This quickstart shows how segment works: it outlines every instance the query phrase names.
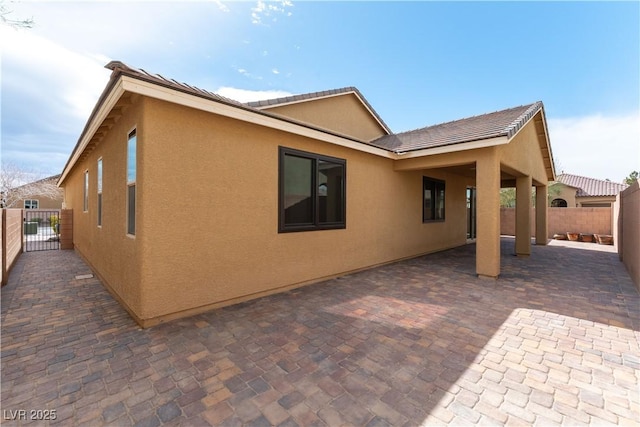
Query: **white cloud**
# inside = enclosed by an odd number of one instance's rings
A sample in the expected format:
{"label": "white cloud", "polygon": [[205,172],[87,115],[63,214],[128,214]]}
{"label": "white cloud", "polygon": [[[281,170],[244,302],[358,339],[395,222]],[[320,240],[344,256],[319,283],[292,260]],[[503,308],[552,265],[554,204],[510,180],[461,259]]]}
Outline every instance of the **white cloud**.
{"label": "white cloud", "polygon": [[91,112],[111,73],[103,67],[108,58],[98,52],[91,55],[78,53],[37,35],[32,31],[17,31],[0,25],[0,47],[2,51],[2,151],[4,160],[48,171],[61,169],[67,156],[71,151],[84,124]]}
{"label": "white cloud", "polygon": [[263,78],[261,76],[250,73],[249,71],[243,68],[236,68],[236,71],[240,74],[248,78],[256,80],[262,80]]}
{"label": "white cloud", "polygon": [[272,71],[272,73],[278,75],[276,74],[280,74],[280,72],[277,68],[273,68]]}
{"label": "white cloud", "polygon": [[277,21],[277,15],[283,15],[288,17],[292,15],[292,12],[286,9],[294,6],[292,2],[288,0],[278,1],[268,1],[258,0],[255,6],[251,10],[251,22],[254,24],[263,24],[267,17],[272,19],[269,19],[273,22]]}
{"label": "white cloud", "polygon": [[[3,89],[19,91],[26,95],[36,97],[44,104],[58,103],[62,100],[65,104],[63,110],[70,113],[77,118],[87,118],[108,78],[110,72],[103,67],[108,60],[103,54],[84,55],[77,53],[27,31],[16,31],[3,26],[0,29],[0,37],[3,55]],[[32,84],[38,81],[38,85]]]}
{"label": "white cloud", "polygon": [[218,0],[213,0],[213,2],[217,5],[219,10],[226,13],[230,12],[230,10],[222,1]]}
{"label": "white cloud", "polygon": [[228,98],[241,102],[248,102],[292,96],[292,94],[286,91],[274,90],[267,90],[257,91],[227,87],[220,87],[215,93]]}
{"label": "white cloud", "polygon": [[609,179],[615,182],[620,182],[634,170],[640,170],[640,112],[621,116],[608,116],[596,115],[581,117],[548,120],[549,134],[554,157],[562,170],[556,170],[558,174],[562,172],[600,179]]}

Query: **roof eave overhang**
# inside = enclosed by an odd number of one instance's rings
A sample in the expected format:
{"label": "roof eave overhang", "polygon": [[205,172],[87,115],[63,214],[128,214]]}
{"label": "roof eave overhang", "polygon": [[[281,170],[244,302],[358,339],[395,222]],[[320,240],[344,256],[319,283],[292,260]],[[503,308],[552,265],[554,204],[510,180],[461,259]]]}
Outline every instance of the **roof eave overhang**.
{"label": "roof eave overhang", "polygon": [[547,150],[550,162],[550,165],[547,171],[548,173],[547,177],[548,181],[556,181],[556,174],[553,155],[549,136],[548,129],[544,107],[542,107],[538,113],[541,114],[541,119],[544,131],[544,136]]}
{"label": "roof eave overhang", "polygon": [[[406,159],[444,154],[508,144],[519,133],[509,136],[504,135],[460,143],[402,152],[380,148],[368,143],[325,131],[275,115],[257,108],[242,108],[238,106],[212,100],[166,86],[124,74],[120,74],[112,77],[91,115],[72,154],[64,168],[57,185],[61,186],[68,175],[82,155],[98,129],[125,92],[129,92],[207,112],[313,139],[393,160]],[[544,127],[544,132],[551,162],[550,174],[555,178],[545,117],[542,111],[542,120]],[[355,90],[344,93],[353,93],[368,108]],[[341,94],[332,94],[325,97],[336,96]],[[261,109],[268,110],[268,106]],[[387,128],[381,123],[382,128]]]}
{"label": "roof eave overhang", "polygon": [[501,145],[508,144],[511,139],[506,136],[501,136],[484,139],[448,145],[411,151],[399,152],[396,153],[398,159],[405,159],[451,153],[468,150],[478,149]]}
{"label": "roof eave overhang", "polygon": [[541,122],[543,130],[543,135],[537,135],[544,137],[545,147],[541,147],[541,150],[546,150],[547,157],[544,152],[542,154],[543,158],[548,157],[550,166],[546,167],[547,173],[547,178],[550,183],[556,180],[555,168],[554,163],[552,151],[550,142],[544,109],[544,108],[541,104],[540,107],[536,113],[518,127],[517,131],[509,137],[509,141],[513,140],[525,127],[528,123],[534,120],[539,113]]}
{"label": "roof eave overhang", "polygon": [[107,117],[120,98],[125,92],[123,81],[120,79],[112,83],[111,90],[107,90],[98,102],[98,104],[92,113],[83,132],[56,185],[60,187],[77,161],[85,150],[87,146],[102,123]]}
{"label": "roof eave overhang", "polygon": [[79,159],[97,130],[121,97],[126,92],[133,93],[216,114],[242,121],[275,129],[302,136],[331,143],[340,146],[391,159],[396,157],[394,153],[368,144],[364,141],[360,141],[327,132],[277,117],[267,112],[254,111],[200,97],[130,76],[121,74],[101,98],[90,118],[77,144],[56,185],[61,186],[71,170]]}
{"label": "roof eave overhang", "polygon": [[124,91],[130,92],[157,99],[243,121],[327,142],[337,145],[370,153],[383,157],[392,158],[392,153],[382,149],[363,142],[327,132],[280,118],[266,112],[263,113],[203,98],[152,83],[135,79],[128,76],[122,77]]}

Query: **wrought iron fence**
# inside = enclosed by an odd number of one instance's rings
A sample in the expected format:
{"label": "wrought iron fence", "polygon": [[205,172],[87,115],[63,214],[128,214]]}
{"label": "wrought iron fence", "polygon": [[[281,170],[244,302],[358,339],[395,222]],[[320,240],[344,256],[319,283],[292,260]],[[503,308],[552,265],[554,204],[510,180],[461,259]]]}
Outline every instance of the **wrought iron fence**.
{"label": "wrought iron fence", "polygon": [[23,231],[25,252],[51,250],[58,250],[60,247],[60,233],[59,235],[60,214],[60,210],[38,210],[24,209]]}

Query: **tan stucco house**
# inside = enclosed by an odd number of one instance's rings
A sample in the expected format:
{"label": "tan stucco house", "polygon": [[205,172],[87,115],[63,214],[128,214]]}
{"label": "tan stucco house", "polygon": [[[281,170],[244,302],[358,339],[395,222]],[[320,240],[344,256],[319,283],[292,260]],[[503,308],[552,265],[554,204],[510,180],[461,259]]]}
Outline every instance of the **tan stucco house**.
{"label": "tan stucco house", "polygon": [[550,202],[552,207],[610,207],[615,203],[617,195],[628,187],[628,185],[605,180],[590,178],[577,175],[563,173],[557,176],[556,181],[550,184],[550,191],[553,187],[553,198]]}
{"label": "tan stucco house", "polygon": [[2,194],[2,207],[6,207],[29,210],[39,209],[43,210],[52,209],[61,209],[63,201],[63,192],[55,186],[61,176],[59,174],[25,184],[10,190],[8,195]]}
{"label": "tan stucco house", "polygon": [[73,210],[74,246],[138,323],[144,326],[316,282],[366,268],[466,244],[469,238],[476,239],[476,273],[482,277],[497,277],[500,273],[499,191],[502,186],[517,187],[518,222],[515,250],[519,255],[530,255],[529,225],[535,219],[537,244],[547,244],[547,211],[541,208],[531,219],[531,187],[536,186],[539,205],[546,206],[547,183],[555,179],[544,110],[541,102],[402,133],[394,134],[357,89],[353,87],[252,103],[242,103],[113,61],[106,66],[113,72],[63,171],[59,184],[65,190],[65,207]]}

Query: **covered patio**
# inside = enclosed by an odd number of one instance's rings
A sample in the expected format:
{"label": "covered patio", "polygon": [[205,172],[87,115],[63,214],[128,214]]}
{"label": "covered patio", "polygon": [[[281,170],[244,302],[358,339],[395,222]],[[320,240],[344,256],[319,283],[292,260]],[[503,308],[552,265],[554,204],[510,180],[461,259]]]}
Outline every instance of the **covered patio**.
{"label": "covered patio", "polygon": [[[519,256],[531,256],[531,222],[535,221],[535,244],[547,245],[548,217],[547,209],[548,182],[555,180],[553,158],[542,102],[532,104],[381,138],[378,143],[388,148],[392,147],[403,156],[394,164],[394,170],[401,172],[421,170],[425,174],[435,171],[454,174],[465,178],[474,195],[473,212],[474,223],[472,237],[476,238],[478,249],[475,261],[477,275],[481,277],[497,278],[501,273],[500,228],[500,188],[516,188],[516,212],[515,253]],[[531,188],[535,188],[535,206],[539,207],[536,211],[535,218],[531,218],[531,209],[534,205]]]}
{"label": "covered patio", "polygon": [[[85,276],[92,272],[72,250],[22,254],[2,295],[2,406],[7,415],[23,409],[56,410],[51,425],[328,425],[381,426],[412,425],[579,425],[635,425],[640,417],[638,397],[640,298],[617,255],[598,245],[567,242],[531,247],[532,257],[514,257],[514,239],[501,238],[501,274],[495,282],[477,281],[473,259],[478,249],[472,244],[370,270],[141,330],[97,279]],[[8,426],[26,423],[16,417],[2,420]]]}

